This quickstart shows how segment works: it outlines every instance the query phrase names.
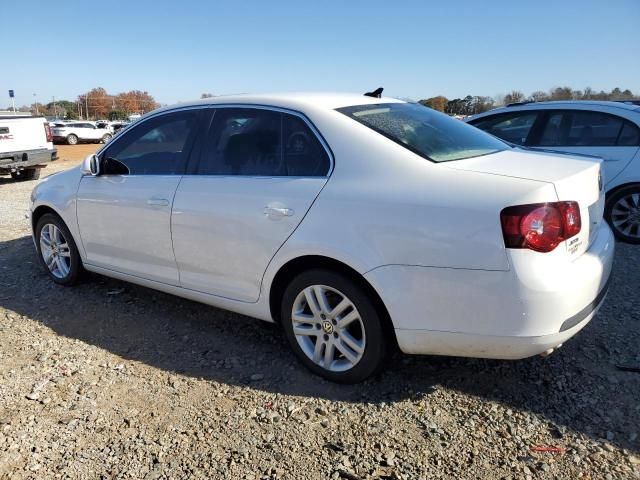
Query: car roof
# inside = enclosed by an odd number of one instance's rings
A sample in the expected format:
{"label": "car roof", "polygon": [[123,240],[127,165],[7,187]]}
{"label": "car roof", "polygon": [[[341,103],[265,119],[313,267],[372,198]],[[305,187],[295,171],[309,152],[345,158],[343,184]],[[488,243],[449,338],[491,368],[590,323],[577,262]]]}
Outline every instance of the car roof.
{"label": "car roof", "polygon": [[[529,102],[524,102],[513,104],[515,106],[535,105],[540,106],[544,106],[548,105],[553,107],[561,105],[586,105],[610,107],[620,108],[630,110],[635,110],[640,109],[638,106],[631,103],[625,103],[621,101],[587,100],[561,100],[557,101]],[[508,104],[505,108],[511,108]]]}
{"label": "car roof", "polygon": [[401,100],[386,97],[378,98],[366,96],[362,94],[317,92],[294,92],[292,93],[252,94],[226,95],[207,98],[195,101],[177,104],[154,111],[155,112],[174,109],[178,107],[224,104],[240,104],[269,106],[287,109],[304,111],[308,109],[315,109],[334,110],[341,107],[385,103],[405,103]]}
{"label": "car roof", "polygon": [[637,119],[637,114],[640,114],[640,106],[632,104],[614,101],[584,100],[564,100],[562,101],[524,102],[516,103],[494,109],[467,117],[465,121],[472,121],[482,118],[504,113],[532,110],[559,109],[565,108],[569,110],[573,108],[607,112],[612,113],[617,113],[624,117]]}

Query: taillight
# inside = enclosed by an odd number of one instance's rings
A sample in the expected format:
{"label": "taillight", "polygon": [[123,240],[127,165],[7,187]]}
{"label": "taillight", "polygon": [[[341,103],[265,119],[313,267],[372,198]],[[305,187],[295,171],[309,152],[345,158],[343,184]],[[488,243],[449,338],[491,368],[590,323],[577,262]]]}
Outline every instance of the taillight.
{"label": "taillight", "polygon": [[47,142],[51,142],[52,140],[52,135],[50,125],[47,123],[43,123],[44,127],[46,136],[46,140]]}
{"label": "taillight", "polygon": [[508,207],[501,211],[501,224],[506,248],[526,248],[540,252],[549,252],[553,250],[562,242],[578,234],[581,229],[581,219],[579,205],[573,201],[532,204]]}

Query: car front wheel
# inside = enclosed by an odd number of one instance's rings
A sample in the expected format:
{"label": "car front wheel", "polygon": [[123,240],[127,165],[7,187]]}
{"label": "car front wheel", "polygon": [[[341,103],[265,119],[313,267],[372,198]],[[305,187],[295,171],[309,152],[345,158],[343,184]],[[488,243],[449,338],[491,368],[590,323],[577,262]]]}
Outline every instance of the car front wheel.
{"label": "car front wheel", "polygon": [[66,139],[68,144],[71,145],[76,145],[78,142],[78,138],[77,136],[73,134],[69,134]]}
{"label": "car front wheel", "polygon": [[607,201],[605,209],[605,217],[609,223],[616,237],[622,241],[633,244],[640,244],[640,185],[630,185],[615,192]]}
{"label": "car front wheel", "polygon": [[45,214],[38,221],[35,232],[37,253],[41,263],[53,281],[62,285],[72,285],[77,281],[82,271],[82,265],[78,250],[70,232],[62,220],[55,214]]}
{"label": "car front wheel", "polygon": [[288,340],[298,358],[313,372],[331,381],[342,383],[357,383],[376,373],[381,368],[386,356],[387,347],[384,339],[382,321],[372,301],[360,285],[349,278],[333,271],[317,269],[304,272],[293,279],[284,293],[281,308],[281,319]]}

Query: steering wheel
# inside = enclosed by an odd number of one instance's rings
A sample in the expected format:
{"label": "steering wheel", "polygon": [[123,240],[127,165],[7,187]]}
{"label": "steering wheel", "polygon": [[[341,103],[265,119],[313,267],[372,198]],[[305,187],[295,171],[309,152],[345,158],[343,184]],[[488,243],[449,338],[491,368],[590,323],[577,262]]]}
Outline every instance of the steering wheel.
{"label": "steering wheel", "polygon": [[307,153],[310,144],[310,140],[309,136],[306,132],[302,131],[297,131],[292,133],[291,133],[287,139],[285,146],[287,154],[296,155],[302,155]]}

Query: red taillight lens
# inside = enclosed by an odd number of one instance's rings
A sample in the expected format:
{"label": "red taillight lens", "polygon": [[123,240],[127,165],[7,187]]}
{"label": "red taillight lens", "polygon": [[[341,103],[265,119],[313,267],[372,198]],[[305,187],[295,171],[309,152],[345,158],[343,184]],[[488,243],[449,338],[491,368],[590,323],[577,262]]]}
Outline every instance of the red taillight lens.
{"label": "red taillight lens", "polygon": [[503,209],[501,213],[501,223],[506,248],[527,248],[540,252],[549,252],[555,249],[561,242],[578,234],[581,229],[581,220],[579,207],[575,201],[533,204],[510,207]]}
{"label": "red taillight lens", "polygon": [[567,239],[572,237],[579,233],[581,229],[581,219],[580,210],[577,202],[560,202],[559,206],[564,222],[563,229],[564,227],[564,238]]}
{"label": "red taillight lens", "polygon": [[50,127],[51,126],[47,123],[43,123],[44,127],[46,136],[46,140],[47,142],[51,142],[52,140],[52,135]]}

